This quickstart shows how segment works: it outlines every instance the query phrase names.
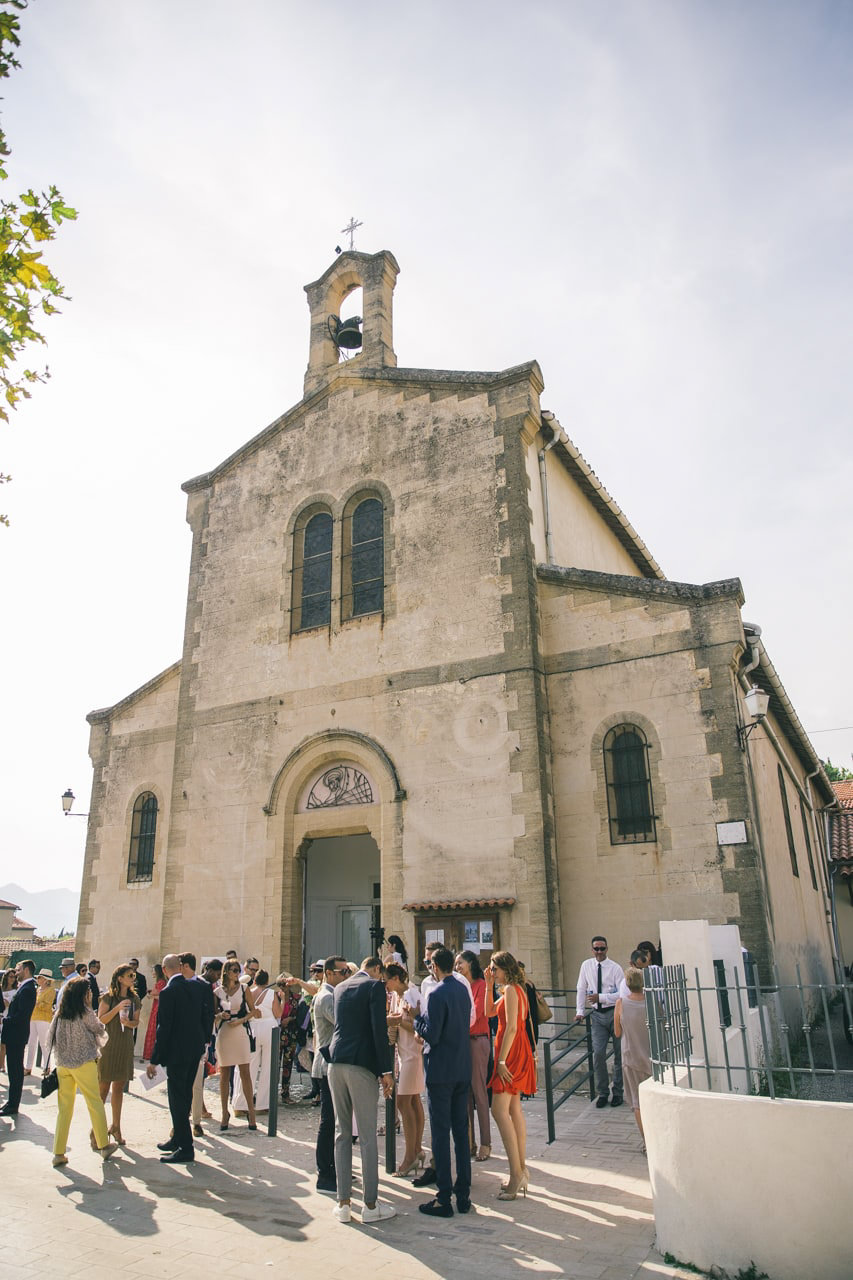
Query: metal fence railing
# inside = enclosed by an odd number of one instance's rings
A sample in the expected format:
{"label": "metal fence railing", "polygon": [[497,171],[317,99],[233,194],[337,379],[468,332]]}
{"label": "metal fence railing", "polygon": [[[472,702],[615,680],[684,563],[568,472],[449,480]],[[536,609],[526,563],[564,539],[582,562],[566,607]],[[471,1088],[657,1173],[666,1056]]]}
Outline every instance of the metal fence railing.
{"label": "metal fence railing", "polygon": [[[595,1098],[595,1087],[592,1046],[589,1015],[580,1023],[575,1022],[576,990],[572,988],[543,990],[542,995],[554,1012],[553,1020],[540,1026],[539,1048],[542,1059],[549,1145],[556,1139],[556,1111],[573,1096],[588,1091],[591,1101]],[[612,1042],[608,1046],[607,1059],[613,1058]]]}
{"label": "metal fence railing", "polygon": [[775,969],[772,982],[763,982],[755,965],[745,979],[736,966],[728,974],[722,964],[715,964],[714,981],[701,981],[698,969],[690,979],[682,965],[644,971],[646,1010],[654,1080],[689,1088],[841,1101],[853,1102],[853,985],[846,983],[804,983],[798,965],[796,983],[781,983]]}

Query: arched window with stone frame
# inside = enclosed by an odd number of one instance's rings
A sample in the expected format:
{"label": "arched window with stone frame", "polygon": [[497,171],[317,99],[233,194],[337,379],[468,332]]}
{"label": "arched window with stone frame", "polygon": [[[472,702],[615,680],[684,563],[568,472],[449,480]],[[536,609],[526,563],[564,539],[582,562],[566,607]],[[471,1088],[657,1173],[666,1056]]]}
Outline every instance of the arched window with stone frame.
{"label": "arched window with stone frame", "polygon": [[385,604],[385,509],[382,499],[373,491],[362,491],[349,499],[344,508],[342,526],[341,599],[341,617],[343,621],[372,614],[383,613]]}
{"label": "arched window with stone frame", "polygon": [[657,838],[649,764],[649,747],[644,733],[636,724],[625,723],[614,726],[605,736],[603,748],[611,844],[654,842]]}
{"label": "arched window with stone frame", "polygon": [[158,813],[158,803],[155,795],[148,790],[138,796],[133,804],[127,879],[128,883],[137,883],[141,881],[149,881],[153,878],[154,858]]}
{"label": "arched window with stone frame", "polygon": [[314,504],[300,514],[294,527],[293,540],[291,607],[292,633],[330,625],[331,619],[332,556],[333,552],[333,518],[326,505]]}

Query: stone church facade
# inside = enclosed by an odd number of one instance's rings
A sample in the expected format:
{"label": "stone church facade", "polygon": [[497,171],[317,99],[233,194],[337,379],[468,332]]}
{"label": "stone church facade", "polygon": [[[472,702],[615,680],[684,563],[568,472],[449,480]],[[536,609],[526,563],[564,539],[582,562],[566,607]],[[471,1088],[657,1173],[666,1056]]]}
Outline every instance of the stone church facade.
{"label": "stone church facade", "polygon": [[[432,937],[485,954],[504,946],[520,957],[540,986],[572,984],[593,932],[604,932],[620,960],[665,917],[735,922],[761,963],[828,976],[833,965],[821,812],[832,792],[755,628],[741,620],[742,588],[736,579],[698,586],[671,582],[540,399],[544,381],[535,361],[492,374],[398,368],[392,340],[392,298],[399,267],[391,254],[349,251],[306,289],[312,319],[304,399],[213,470],[184,484],[193,539],[181,661],[115,705],[89,714],[94,777],[78,933],[81,952],[117,962],[131,952],[151,962],[169,948],[257,955],[266,968],[302,971],[312,959],[338,950],[357,960],[374,948],[379,929],[403,935],[413,961]],[[771,695],[769,715],[743,745],[744,693],[753,681]],[[338,321],[345,297],[361,289],[364,329]]]}

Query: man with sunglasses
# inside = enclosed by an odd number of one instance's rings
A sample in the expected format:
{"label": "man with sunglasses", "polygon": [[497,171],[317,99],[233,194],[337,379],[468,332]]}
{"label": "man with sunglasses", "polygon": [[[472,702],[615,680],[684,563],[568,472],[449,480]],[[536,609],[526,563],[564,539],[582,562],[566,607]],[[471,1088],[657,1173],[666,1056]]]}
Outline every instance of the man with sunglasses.
{"label": "man with sunglasses", "polygon": [[[319,1085],[320,1107],[320,1118],[316,1142],[317,1191],[337,1193],[337,1181],[334,1152],[335,1132],[335,1116],[332,1097],[328,1081],[328,1061],[323,1052],[330,1044],[334,1030],[334,989],[351,975],[345,959],[339,956],[332,956],[319,963],[322,982],[312,1004],[314,1027],[314,1055],[312,1065],[312,1077]],[[315,966],[311,966],[311,977],[315,977]]]}
{"label": "man with sunglasses", "polygon": [[610,1105],[614,1107],[622,1105],[623,1095],[621,1040],[614,1036],[614,1012],[624,974],[620,965],[607,958],[608,945],[605,937],[598,935],[592,938],[592,956],[582,962],[577,982],[576,1023],[589,1016],[593,1053],[593,1062],[598,1108],[607,1107],[610,1086],[606,1060],[607,1042],[612,1039],[614,1047],[613,1090]]}

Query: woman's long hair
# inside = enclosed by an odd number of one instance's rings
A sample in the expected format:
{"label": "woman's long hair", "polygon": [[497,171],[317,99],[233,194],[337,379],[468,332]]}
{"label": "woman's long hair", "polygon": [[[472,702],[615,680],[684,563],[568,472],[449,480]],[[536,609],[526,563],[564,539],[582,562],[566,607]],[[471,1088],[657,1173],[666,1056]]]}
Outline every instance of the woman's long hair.
{"label": "woman's long hair", "polygon": [[65,984],[61,997],[58,1012],[58,1018],[65,1020],[70,1020],[82,1018],[86,1009],[86,997],[91,991],[87,978],[78,976],[70,980]]}
{"label": "woman's long hair", "polygon": [[387,941],[392,947],[401,957],[403,966],[407,966],[408,962],[407,951],[403,940],[397,935],[389,935]]}
{"label": "woman's long hair", "polygon": [[525,983],[525,976],[523,966],[507,951],[494,952],[491,958],[492,964],[500,968],[505,974],[509,984],[523,987]]}
{"label": "woman's long hair", "polygon": [[155,982],[166,981],[164,972],[160,963],[156,963],[153,965]]}
{"label": "woman's long hair", "polygon": [[392,962],[384,966],[384,972],[386,977],[395,978],[408,986],[409,980],[408,973],[405,967],[394,962]]}
{"label": "woman's long hair", "polygon": [[108,996],[116,1000],[125,998],[120,993],[119,981],[122,976],[129,972],[134,973],[133,967],[129,964],[122,964],[117,967],[112,974],[107,992]]}
{"label": "woman's long hair", "polygon": [[477,955],[473,951],[465,950],[460,953],[461,958],[467,962],[470,968],[472,980],[478,980],[484,977],[483,971]]}

